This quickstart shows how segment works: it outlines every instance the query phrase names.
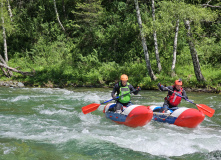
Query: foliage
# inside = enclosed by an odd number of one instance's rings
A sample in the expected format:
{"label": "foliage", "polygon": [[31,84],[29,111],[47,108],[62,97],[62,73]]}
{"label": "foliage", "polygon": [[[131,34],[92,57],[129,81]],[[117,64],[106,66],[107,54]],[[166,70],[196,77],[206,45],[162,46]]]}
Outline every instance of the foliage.
{"label": "foliage", "polygon": [[[156,89],[157,83],[161,82],[166,85],[171,85],[178,78],[182,78],[186,87],[207,87],[220,88],[221,70],[221,12],[218,8],[204,7],[207,1],[203,0],[196,1],[188,0],[163,0],[155,1],[156,13],[156,20],[153,24],[151,5],[151,1],[139,1],[144,30],[153,71],[157,73],[157,67],[153,37],[153,31],[156,29],[161,63],[163,69],[161,73],[156,74],[157,80],[152,82],[147,73],[147,68],[141,43],[137,21],[136,13],[133,1],[115,0],[92,0],[88,1],[80,0],[71,1],[73,0],[56,1],[57,7],[61,22],[66,30],[65,33],[61,28],[57,20],[55,12],[54,5],[52,0],[46,1],[41,0],[37,1],[29,1],[22,0],[18,1],[10,1],[13,15],[13,20],[11,23],[6,2],[4,1],[2,16],[4,16],[7,39],[7,43],[10,67],[20,67],[16,69],[24,71],[35,71],[36,75],[27,77],[15,73],[13,79],[21,81],[34,86],[46,86],[51,83],[55,86],[61,87],[68,86],[106,86],[111,87],[118,81],[121,74],[128,74],[130,83],[136,86],[140,86],[145,89]],[[195,45],[201,66],[202,73],[207,81],[202,83],[198,83],[194,74],[193,66],[186,34],[186,30],[183,23],[185,19],[191,20],[191,26]],[[174,31],[177,19],[180,19],[180,24],[177,49],[176,76],[171,78],[171,69],[174,38]],[[3,38],[1,33],[0,40],[0,46],[1,54],[3,57]],[[220,2],[216,0],[210,1],[210,5],[216,6],[220,6]]]}

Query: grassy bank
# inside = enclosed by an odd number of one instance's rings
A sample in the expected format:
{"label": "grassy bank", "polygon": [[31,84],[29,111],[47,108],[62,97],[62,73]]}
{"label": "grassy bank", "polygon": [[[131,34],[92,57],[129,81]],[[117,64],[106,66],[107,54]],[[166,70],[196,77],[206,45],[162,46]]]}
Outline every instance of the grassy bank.
{"label": "grassy bank", "polygon": [[[148,74],[140,34],[140,28],[137,20],[137,16],[134,1],[107,1],[103,0],[95,1],[68,0],[56,2],[58,14],[55,14],[55,1],[38,0],[19,4],[15,1],[2,4],[2,17],[5,21],[2,24],[6,31],[6,35],[1,34],[0,41],[1,56],[7,62],[8,57],[8,66],[12,67],[25,72],[35,71],[34,76],[24,76],[16,73],[10,78],[0,77],[1,81],[10,81],[10,80],[23,82],[26,86],[43,87],[60,87],[79,86],[112,87],[118,81],[121,74],[127,74],[129,77],[129,81],[134,87],[139,86],[143,89],[157,89],[157,84],[160,83],[166,86],[173,84],[175,79],[182,78],[184,87],[191,88],[198,88],[211,89],[221,91],[221,29],[220,8],[202,7],[202,2],[185,2],[167,1],[161,0],[156,2],[155,21],[153,21],[152,12],[152,5],[150,1],[139,1],[140,10],[143,27],[143,31],[145,38],[152,70],[157,78],[157,81],[152,81]],[[189,43],[191,38],[196,50],[202,73],[206,80],[205,82],[198,82],[195,76]],[[171,77],[171,68],[173,57],[176,24],[179,18],[179,27],[177,43],[176,64],[175,69],[176,73],[175,77]],[[157,34],[158,49],[162,70],[159,74],[155,54],[155,41],[153,37],[155,31]],[[188,31],[183,21],[190,20],[192,38],[186,35]],[[13,15],[13,19],[10,17],[8,9],[10,3]],[[210,5],[220,6],[218,1],[210,1]],[[57,22],[59,17],[61,23]],[[7,51],[5,46],[7,41]],[[4,74],[0,70],[0,75]],[[3,54],[7,52],[7,56]]]}
{"label": "grassy bank", "polygon": [[[35,70],[35,74],[32,76],[24,76],[15,72],[12,78],[1,77],[1,81],[18,81],[23,82],[26,86],[35,87],[80,87],[84,86],[91,87],[113,87],[116,81],[118,81],[121,74],[127,74],[129,77],[129,81],[134,87],[139,86],[143,89],[157,89],[157,84],[160,83],[166,86],[172,85],[176,79],[180,78],[183,80],[183,84],[184,88],[188,88],[194,90],[202,88],[205,90],[219,93],[221,90],[221,70],[218,68],[203,66],[201,67],[202,73],[207,81],[203,82],[198,82],[195,76],[193,68],[190,64],[185,65],[176,67],[176,76],[171,78],[170,68],[164,70],[160,73],[156,73],[157,79],[156,81],[152,81],[148,75],[145,62],[137,59],[137,63],[127,63],[120,65],[114,62],[102,63],[98,64],[94,63],[94,68],[90,67],[93,64],[86,63],[90,66],[84,65],[79,65],[78,67],[65,64],[44,66],[37,65],[31,64],[26,61],[26,63],[22,63],[20,68],[24,71],[28,71]],[[11,63],[12,66],[16,64]]]}

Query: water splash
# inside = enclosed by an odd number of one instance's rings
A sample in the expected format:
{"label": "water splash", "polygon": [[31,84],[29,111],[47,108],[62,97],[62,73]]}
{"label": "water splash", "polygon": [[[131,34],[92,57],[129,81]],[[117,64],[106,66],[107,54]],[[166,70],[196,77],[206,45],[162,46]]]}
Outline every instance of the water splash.
{"label": "water splash", "polygon": [[[149,154],[154,156],[165,157],[191,155],[199,153],[212,153],[220,150],[221,138],[221,126],[219,109],[217,108],[218,112],[211,118],[206,117],[203,123],[195,129],[184,128],[173,125],[156,122],[151,122],[144,127],[132,128],[123,125],[119,125],[105,118],[102,112],[104,105],[101,105],[95,112],[84,115],[81,111],[81,107],[93,103],[99,103],[111,99],[110,94],[110,90],[102,91],[71,91],[64,89],[42,89],[27,88],[23,89],[7,89],[7,91],[2,90],[0,96],[1,105],[0,120],[0,139],[8,140],[9,139],[25,141],[30,141],[36,145],[43,142],[46,145],[53,145],[63,151],[67,150],[68,147],[79,148],[85,149],[84,153],[91,152],[91,148],[107,148],[106,152],[110,155],[113,149],[115,153],[117,150],[134,151],[130,154],[141,153],[149,156]],[[145,94],[152,95],[156,92],[144,91],[142,95],[133,97],[133,102],[145,105],[159,105],[163,103],[158,97],[148,96],[145,99]],[[9,154],[15,151],[13,144],[8,141],[7,146],[0,142],[1,149],[5,155]],[[219,102],[219,97],[212,96],[212,101],[206,100],[208,105]],[[110,144],[114,148],[108,152]],[[76,148],[76,152],[80,151]],[[182,103],[184,105],[189,103]],[[65,154],[72,154],[68,152]],[[219,104],[215,106],[221,106]]]}

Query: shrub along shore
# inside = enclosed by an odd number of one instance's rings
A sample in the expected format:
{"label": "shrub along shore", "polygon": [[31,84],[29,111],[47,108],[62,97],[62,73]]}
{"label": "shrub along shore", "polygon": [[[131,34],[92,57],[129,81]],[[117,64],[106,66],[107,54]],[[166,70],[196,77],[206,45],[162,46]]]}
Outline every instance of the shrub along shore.
{"label": "shrub along shore", "polygon": [[[0,72],[0,86],[19,87],[48,87],[52,88],[83,87],[103,87],[112,88],[119,79],[121,74],[127,74],[129,78],[129,82],[135,87],[139,86],[144,90],[154,90],[158,89],[157,84],[160,83],[165,86],[173,85],[175,80],[181,78],[183,82],[183,86],[187,91],[208,92],[221,93],[221,19],[220,0],[209,1],[206,5],[204,1],[169,1],[165,0],[153,1],[131,1],[119,0],[115,1],[109,0],[85,1],[80,0],[50,1],[41,0],[35,1],[21,1],[2,1],[2,34],[0,34],[0,66],[2,70]],[[9,71],[13,71],[13,75]]]}

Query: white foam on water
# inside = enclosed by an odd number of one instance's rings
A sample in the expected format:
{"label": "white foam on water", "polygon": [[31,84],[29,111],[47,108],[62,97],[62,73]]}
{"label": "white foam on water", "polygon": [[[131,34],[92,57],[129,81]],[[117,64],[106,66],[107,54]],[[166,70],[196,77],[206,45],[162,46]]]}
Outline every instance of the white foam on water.
{"label": "white foam on water", "polygon": [[[202,152],[206,153],[218,150],[221,148],[221,127],[214,122],[211,118],[206,117],[203,123],[196,128],[192,129],[180,127],[173,125],[152,121],[143,127],[133,128],[122,125],[119,125],[105,118],[103,114],[96,115],[97,113],[84,114],[79,110],[78,111],[71,107],[70,104],[61,104],[60,100],[70,100],[76,103],[84,104],[87,103],[101,103],[111,98],[110,93],[104,92],[75,92],[64,89],[23,89],[29,92],[36,91],[33,95],[18,95],[12,98],[13,102],[18,102],[22,100],[32,104],[33,100],[32,96],[38,97],[39,103],[31,108],[35,113],[28,115],[24,114],[13,115],[0,113],[0,138],[11,138],[23,140],[31,140],[48,143],[57,144],[63,144],[74,139],[86,144],[93,141],[99,141],[112,143],[120,147],[153,155],[172,156],[181,156],[185,154],[192,154],[198,152]],[[52,105],[47,105],[44,100],[42,103],[39,99],[40,95],[49,99],[54,96],[59,98],[53,99]],[[3,153],[8,154],[14,149],[5,147]],[[147,105],[162,105],[162,102],[151,102]],[[105,104],[100,106],[97,110],[101,113]],[[213,125],[212,127],[207,124]]]}
{"label": "white foam on water", "polygon": [[[85,143],[94,139],[113,143],[121,147],[130,149],[134,151],[138,151],[148,153],[153,155],[174,156],[180,156],[186,154],[191,154],[197,152],[205,152],[205,153],[218,150],[220,149],[221,139],[220,132],[221,130],[215,131],[211,129],[201,128],[200,127],[195,130],[193,129],[182,128],[177,126],[173,126],[168,124],[164,124],[157,126],[155,127],[156,123],[152,123],[148,124],[144,127],[132,128],[122,125],[118,125],[110,121],[108,124],[109,126],[102,125],[102,121],[106,120],[105,118],[97,115],[89,114],[85,115],[81,113],[76,113],[81,120],[80,124],[74,124],[71,126],[63,126],[59,124],[59,120],[47,121],[49,120],[44,121],[44,119],[38,119],[37,121],[24,118],[17,119],[15,124],[11,124],[15,122],[10,122],[10,120],[14,118],[8,118],[9,125],[4,127],[5,129],[8,128],[8,131],[0,132],[1,136],[5,137],[9,137],[18,139],[27,140],[43,141],[49,143],[57,143],[55,144],[65,143],[71,140],[76,139],[80,141],[85,141]],[[65,113],[59,112],[46,112],[49,117],[52,113],[62,115]],[[27,128],[29,127],[22,124],[29,123],[31,128]],[[213,131],[213,134],[209,133]]]}
{"label": "white foam on water", "polygon": [[32,92],[36,93],[40,93],[53,94],[59,93],[60,94],[67,94],[67,95],[71,93],[73,93],[73,91],[65,90],[67,89],[53,88],[22,88],[22,90],[27,90],[29,92],[34,93]]}
{"label": "white foam on water", "polygon": [[153,101],[153,102],[148,103],[148,106],[153,105],[159,106],[163,106],[163,102],[157,102]]}
{"label": "white foam on water", "polygon": [[60,110],[62,109],[57,110],[53,108],[52,109],[48,109],[42,110],[41,109],[40,114],[53,115],[70,115],[73,113],[65,110]]}
{"label": "white foam on water", "polygon": [[22,100],[26,100],[30,99],[30,96],[18,96],[16,97],[11,99],[11,102],[16,102]]}
{"label": "white foam on water", "polygon": [[3,144],[0,144],[0,148],[3,150],[3,154],[9,154],[17,149],[15,148],[17,147],[9,147]]}
{"label": "white foam on water", "polygon": [[86,114],[81,113],[78,115],[82,122],[81,123],[82,127],[81,125],[82,128],[83,126],[86,127],[90,127],[92,125],[96,125],[100,124],[101,117],[96,115],[91,114],[91,113],[84,115]]}
{"label": "white foam on water", "polygon": [[[202,134],[192,132],[190,129],[187,133],[182,133],[182,128],[179,132],[179,127],[177,126],[159,129],[154,127],[150,124],[139,130],[132,130],[128,129],[117,132],[112,132],[108,135],[104,136],[99,136],[103,140],[111,142],[117,144],[119,147],[126,148],[136,151],[144,152],[149,153],[153,155],[172,156],[180,156],[186,154],[191,154],[197,152],[203,152],[207,153],[213,151],[219,150],[220,146],[221,136],[208,135],[201,130]],[[166,124],[161,127],[167,127]]]}
{"label": "white foam on water", "polygon": [[99,103],[100,99],[98,95],[94,94],[90,95],[85,95],[83,98],[84,101],[87,101],[95,103]]}

